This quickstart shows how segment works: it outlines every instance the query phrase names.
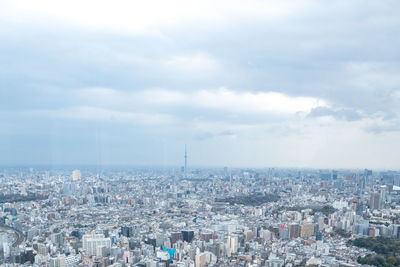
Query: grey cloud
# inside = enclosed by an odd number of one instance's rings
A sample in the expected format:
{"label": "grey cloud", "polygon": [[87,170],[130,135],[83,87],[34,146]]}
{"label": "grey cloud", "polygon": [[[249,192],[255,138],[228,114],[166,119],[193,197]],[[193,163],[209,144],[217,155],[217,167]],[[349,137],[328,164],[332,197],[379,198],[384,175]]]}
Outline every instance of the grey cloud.
{"label": "grey cloud", "polygon": [[235,135],[236,134],[232,131],[226,130],[228,131],[224,131],[215,133],[209,132],[205,132],[197,133],[195,136],[196,139],[203,141],[203,140],[212,139],[218,137],[228,137],[226,136],[234,137]]}
{"label": "grey cloud", "polygon": [[334,110],[334,109],[327,107],[319,107],[312,109],[310,113],[307,115],[310,117],[314,117],[331,116],[335,118],[335,119],[351,121],[356,121],[362,119],[363,117],[359,112],[353,109],[347,108],[343,108]]}
{"label": "grey cloud", "polygon": [[373,123],[365,127],[365,130],[371,133],[376,134],[380,134],[394,132],[400,132],[400,121],[398,120],[393,120],[387,121],[389,120],[384,120],[383,123]]}

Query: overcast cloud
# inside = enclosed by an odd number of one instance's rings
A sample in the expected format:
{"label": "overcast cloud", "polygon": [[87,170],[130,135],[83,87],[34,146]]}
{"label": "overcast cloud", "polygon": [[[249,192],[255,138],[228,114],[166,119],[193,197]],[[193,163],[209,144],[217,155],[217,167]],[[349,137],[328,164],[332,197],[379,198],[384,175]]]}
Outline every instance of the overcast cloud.
{"label": "overcast cloud", "polygon": [[116,164],[182,166],[184,145],[188,145],[190,166],[354,168],[398,168],[400,164],[400,18],[398,14],[400,2],[392,0],[318,1],[307,0],[251,1],[96,1],[4,0],[0,5],[0,164]]}

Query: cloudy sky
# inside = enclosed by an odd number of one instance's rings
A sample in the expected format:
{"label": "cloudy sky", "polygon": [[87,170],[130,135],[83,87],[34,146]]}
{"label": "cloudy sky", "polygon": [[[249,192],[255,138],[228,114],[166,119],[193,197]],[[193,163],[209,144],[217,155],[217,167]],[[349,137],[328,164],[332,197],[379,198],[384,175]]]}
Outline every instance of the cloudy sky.
{"label": "cloudy sky", "polygon": [[400,163],[400,2],[396,0],[315,1],[311,0],[250,0],[246,1],[232,0],[104,1],[2,0],[0,6],[0,164],[117,164],[179,166],[183,164],[184,144],[188,146],[190,166],[352,168],[382,168],[399,169]]}

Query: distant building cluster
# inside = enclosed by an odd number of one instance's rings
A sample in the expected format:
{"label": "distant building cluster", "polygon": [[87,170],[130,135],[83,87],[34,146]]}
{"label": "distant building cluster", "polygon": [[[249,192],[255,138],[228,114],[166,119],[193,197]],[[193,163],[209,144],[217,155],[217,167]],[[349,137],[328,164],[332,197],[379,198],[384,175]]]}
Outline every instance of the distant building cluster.
{"label": "distant building cluster", "polygon": [[368,249],[354,246],[349,240],[371,237],[400,238],[400,172],[392,171],[373,172],[369,170],[361,170],[263,169],[187,169],[186,163],[183,171],[176,169],[117,169],[113,168],[72,170],[68,169],[47,169],[5,168],[0,171],[0,266],[44,266],[49,267],[81,266],[194,267],[217,266],[269,266],[273,267],[294,266],[361,266],[357,259],[376,253]]}

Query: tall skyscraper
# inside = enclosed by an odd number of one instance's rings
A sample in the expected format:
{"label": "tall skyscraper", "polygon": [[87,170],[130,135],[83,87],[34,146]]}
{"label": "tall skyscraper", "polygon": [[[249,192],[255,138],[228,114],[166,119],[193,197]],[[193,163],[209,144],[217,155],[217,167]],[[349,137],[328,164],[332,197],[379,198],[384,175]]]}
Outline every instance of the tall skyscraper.
{"label": "tall skyscraper", "polygon": [[75,181],[80,180],[81,176],[81,174],[80,170],[74,170],[72,173],[72,180]]}
{"label": "tall skyscraper", "polygon": [[377,192],[370,194],[370,198],[369,205],[371,210],[379,210],[381,207],[381,194]]}
{"label": "tall skyscraper", "polygon": [[187,171],[187,149],[185,144],[185,148],[184,161],[184,172],[186,175]]}
{"label": "tall skyscraper", "polygon": [[193,240],[194,236],[194,231],[190,230],[182,230],[181,233],[182,231],[182,235],[183,241],[185,241],[189,243]]}
{"label": "tall skyscraper", "polygon": [[301,228],[300,237],[305,238],[313,236],[314,232],[314,224],[309,223],[301,225]]}
{"label": "tall skyscraper", "polygon": [[128,238],[133,236],[133,228],[128,226],[124,226],[122,227],[121,228],[121,234],[126,237],[128,237]]}
{"label": "tall skyscraper", "polygon": [[301,230],[301,226],[299,224],[295,223],[289,225],[289,236],[291,239],[300,237]]}

